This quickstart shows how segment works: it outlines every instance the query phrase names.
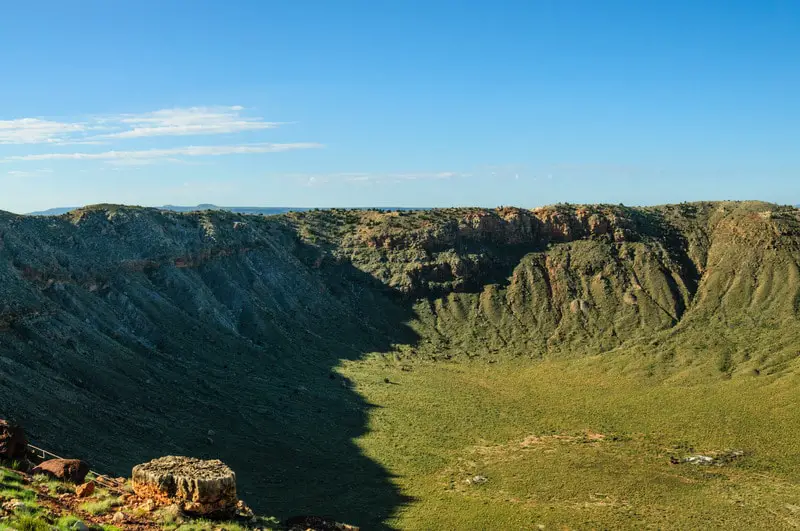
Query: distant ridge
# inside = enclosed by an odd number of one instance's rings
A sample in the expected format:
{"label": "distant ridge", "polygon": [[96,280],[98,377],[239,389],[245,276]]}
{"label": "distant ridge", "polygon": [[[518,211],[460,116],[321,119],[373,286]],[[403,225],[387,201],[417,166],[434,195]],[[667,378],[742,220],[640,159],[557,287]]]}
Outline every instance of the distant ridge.
{"label": "distant ridge", "polygon": [[[307,207],[249,207],[235,206],[231,207],[219,206],[212,204],[201,204],[194,206],[165,205],[160,207],[154,207],[160,210],[179,212],[191,212],[209,210],[225,211],[242,214],[263,215],[275,215],[290,212],[301,212],[313,210],[313,208]],[[81,207],[59,207],[46,210],[33,212],[25,214],[31,216],[59,216]],[[384,210],[402,210],[406,211],[415,210],[427,210],[427,208],[393,207],[380,207]],[[375,207],[357,207],[353,210],[367,210]],[[321,206],[320,209],[326,209]]]}
{"label": "distant ridge", "polygon": [[189,212],[209,210],[218,210],[244,214],[254,214],[273,215],[296,211],[307,211],[311,208],[297,207],[246,207],[232,206],[234,207],[219,206],[212,204],[200,204],[195,206],[165,205],[161,207],[155,207],[164,210],[178,212]]}

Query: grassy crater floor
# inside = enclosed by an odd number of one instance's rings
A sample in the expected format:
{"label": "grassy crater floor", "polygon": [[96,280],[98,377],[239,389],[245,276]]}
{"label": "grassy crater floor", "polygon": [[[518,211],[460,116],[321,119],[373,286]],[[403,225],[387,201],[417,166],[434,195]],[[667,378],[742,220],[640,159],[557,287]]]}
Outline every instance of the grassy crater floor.
{"label": "grassy crater floor", "polygon": [[[666,379],[646,376],[629,357],[615,355],[613,364],[602,357],[566,361],[478,363],[432,363],[405,365],[378,355],[364,361],[343,363],[339,371],[357,383],[357,391],[372,405],[367,433],[357,441],[364,454],[387,468],[400,491],[412,501],[386,517],[386,524],[396,529],[591,529],[630,528],[686,529],[791,529],[800,527],[800,396],[796,372],[768,376],[698,377],[696,372],[677,373]],[[690,455],[725,455],[737,449],[744,453],[721,464],[705,466],[682,462]]]}

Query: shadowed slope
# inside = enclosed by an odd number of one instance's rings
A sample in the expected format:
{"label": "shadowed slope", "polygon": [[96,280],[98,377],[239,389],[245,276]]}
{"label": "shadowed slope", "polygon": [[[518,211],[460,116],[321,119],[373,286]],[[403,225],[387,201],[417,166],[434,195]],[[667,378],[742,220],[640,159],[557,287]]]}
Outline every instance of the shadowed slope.
{"label": "shadowed slope", "polygon": [[365,352],[388,349],[391,341],[414,341],[402,324],[405,314],[367,289],[357,292],[351,287],[372,282],[346,264],[329,263],[273,224],[257,218],[243,222],[231,215],[184,217],[134,209],[86,209],[70,220],[46,221],[10,218],[4,228],[3,332],[0,336],[1,408],[23,421],[37,444],[86,458],[98,469],[127,475],[132,465],[169,453],[221,458],[238,472],[241,496],[260,511],[281,516],[323,513],[373,529],[404,502],[380,466],[363,457],[352,441],[364,432],[368,407],[333,370],[341,358],[357,358]]}

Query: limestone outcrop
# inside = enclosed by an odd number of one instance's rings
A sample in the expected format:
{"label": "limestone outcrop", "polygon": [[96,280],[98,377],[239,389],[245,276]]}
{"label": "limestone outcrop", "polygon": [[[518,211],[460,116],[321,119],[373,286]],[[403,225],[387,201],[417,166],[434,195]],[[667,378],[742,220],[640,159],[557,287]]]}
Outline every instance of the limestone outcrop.
{"label": "limestone outcrop", "polygon": [[208,460],[179,456],[166,456],[134,467],[132,473],[132,486],[137,496],[144,498],[153,499],[156,503],[166,505],[177,504],[185,513],[213,517],[231,515],[236,511],[237,504],[236,479],[235,473],[220,460]]}

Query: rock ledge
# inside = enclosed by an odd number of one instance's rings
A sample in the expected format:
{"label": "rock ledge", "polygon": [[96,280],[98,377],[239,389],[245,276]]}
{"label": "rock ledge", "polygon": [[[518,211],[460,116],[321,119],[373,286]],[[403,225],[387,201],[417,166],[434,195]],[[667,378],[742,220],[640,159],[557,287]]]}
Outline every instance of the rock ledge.
{"label": "rock ledge", "polygon": [[153,499],[159,504],[177,504],[187,513],[213,517],[227,516],[235,512],[237,504],[236,481],[235,473],[220,460],[207,460],[178,456],[166,456],[134,467],[132,473],[132,483],[135,493],[140,497]]}

